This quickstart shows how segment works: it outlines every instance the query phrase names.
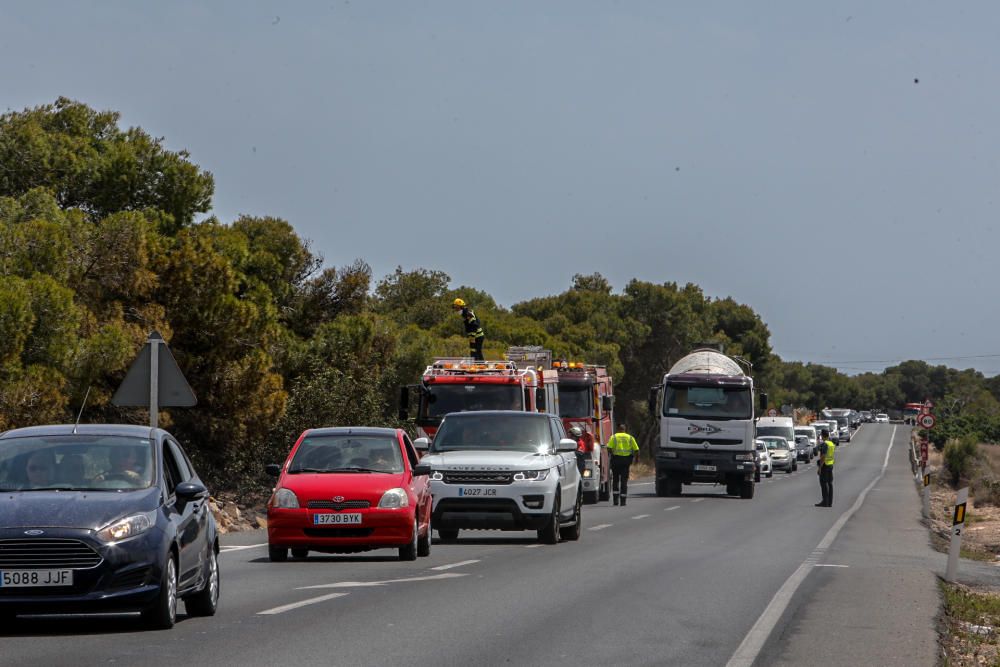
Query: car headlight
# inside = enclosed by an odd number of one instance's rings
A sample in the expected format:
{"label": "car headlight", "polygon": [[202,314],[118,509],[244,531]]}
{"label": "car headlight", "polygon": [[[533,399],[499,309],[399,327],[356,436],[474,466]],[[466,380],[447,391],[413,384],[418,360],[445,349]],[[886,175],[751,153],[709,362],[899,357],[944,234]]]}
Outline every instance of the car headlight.
{"label": "car headlight", "polygon": [[584,478],[588,478],[592,477],[592,470],[589,468],[585,468],[583,471],[582,477]]}
{"label": "car headlight", "polygon": [[286,488],[278,488],[274,493],[269,503],[269,507],[274,508],[296,509],[300,507],[297,497],[294,492]]}
{"label": "car headlight", "polygon": [[384,509],[397,509],[409,506],[409,498],[405,490],[401,488],[394,488],[386,491],[378,503],[378,507]]}
{"label": "car headlight", "polygon": [[434,471],[430,476],[430,481],[444,481],[444,476],[441,471]]}
{"label": "car headlight", "polygon": [[543,470],[532,470],[515,473],[513,477],[514,481],[542,481],[546,479],[549,473],[549,469]]}
{"label": "car headlight", "polygon": [[156,517],[156,510],[123,518],[114,522],[97,532],[97,538],[106,543],[119,542],[136,536],[148,530],[155,525]]}

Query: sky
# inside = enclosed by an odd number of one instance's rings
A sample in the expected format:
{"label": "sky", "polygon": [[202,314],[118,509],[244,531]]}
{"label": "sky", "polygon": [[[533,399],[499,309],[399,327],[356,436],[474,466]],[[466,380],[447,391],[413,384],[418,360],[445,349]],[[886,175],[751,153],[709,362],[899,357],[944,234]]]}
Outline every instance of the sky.
{"label": "sky", "polygon": [[773,350],[785,360],[822,363],[852,374],[914,359],[1000,374],[998,224],[1000,169],[1000,4],[993,2],[596,2],[418,2],[200,2],[7,0],[0,5],[0,109],[16,111],[70,97],[99,109],[119,110],[123,126],[140,126],[215,175],[214,215],[226,223],[243,214],[286,218],[331,267],[365,259],[378,280],[398,267],[442,270],[458,285],[482,288],[504,306],[565,291],[576,273],[602,273],[618,292],[632,279],[697,284],[712,298],[731,297],[757,311],[770,329]]}

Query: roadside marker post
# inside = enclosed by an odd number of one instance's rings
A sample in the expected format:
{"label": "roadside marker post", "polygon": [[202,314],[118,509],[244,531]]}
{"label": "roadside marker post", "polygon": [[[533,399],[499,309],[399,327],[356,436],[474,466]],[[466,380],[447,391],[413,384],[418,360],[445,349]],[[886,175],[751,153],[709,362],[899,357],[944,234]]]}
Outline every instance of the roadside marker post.
{"label": "roadside marker post", "polygon": [[968,487],[958,490],[953,516],[953,523],[951,531],[951,537],[946,574],[946,581],[954,582],[956,578],[961,545],[961,538],[964,527],[968,497]]}
{"label": "roadside marker post", "polygon": [[928,519],[930,516],[930,476],[927,472],[926,465],[922,469],[922,480],[923,484],[922,493],[922,510],[923,518]]}

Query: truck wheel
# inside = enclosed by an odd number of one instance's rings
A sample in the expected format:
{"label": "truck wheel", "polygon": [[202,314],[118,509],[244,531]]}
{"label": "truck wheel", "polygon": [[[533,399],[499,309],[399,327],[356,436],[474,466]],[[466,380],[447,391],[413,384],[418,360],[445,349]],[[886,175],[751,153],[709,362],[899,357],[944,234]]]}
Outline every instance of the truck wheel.
{"label": "truck wheel", "polygon": [[754,495],[754,484],[751,480],[746,480],[742,482],[742,486],[740,496],[743,499],[752,499]]}
{"label": "truck wheel", "polygon": [[537,530],[538,541],[544,544],[553,545],[558,543],[559,533],[559,514],[560,510],[559,497],[560,492],[557,488],[553,510],[545,526]]}
{"label": "truck wheel", "polygon": [[682,483],[678,480],[668,478],[667,483],[667,496],[678,497],[682,495]]}
{"label": "truck wheel", "polygon": [[574,525],[559,528],[559,535],[561,539],[569,541],[574,541],[578,540],[581,534],[582,518],[582,494],[578,494],[578,498],[575,506],[574,521]]}
{"label": "truck wheel", "polygon": [[657,478],[655,484],[655,492],[658,497],[665,497],[669,496],[667,480],[665,479]]}
{"label": "truck wheel", "polygon": [[459,532],[459,529],[437,529],[439,537],[443,541],[447,541],[449,542],[457,540]]}

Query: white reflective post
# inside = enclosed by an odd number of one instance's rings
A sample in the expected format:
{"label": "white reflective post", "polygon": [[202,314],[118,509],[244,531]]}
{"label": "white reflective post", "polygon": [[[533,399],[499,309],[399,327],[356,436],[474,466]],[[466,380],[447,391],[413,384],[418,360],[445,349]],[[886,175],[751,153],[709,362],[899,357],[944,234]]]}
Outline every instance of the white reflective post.
{"label": "white reflective post", "polygon": [[956,580],[961,544],[961,538],[964,527],[968,494],[968,486],[958,491],[953,517],[953,523],[951,533],[951,537],[946,574],[946,580],[952,582]]}
{"label": "white reflective post", "polygon": [[922,473],[921,477],[923,486],[922,491],[922,514],[925,519],[930,517],[930,494],[929,475],[927,472],[926,465],[922,469]]}

